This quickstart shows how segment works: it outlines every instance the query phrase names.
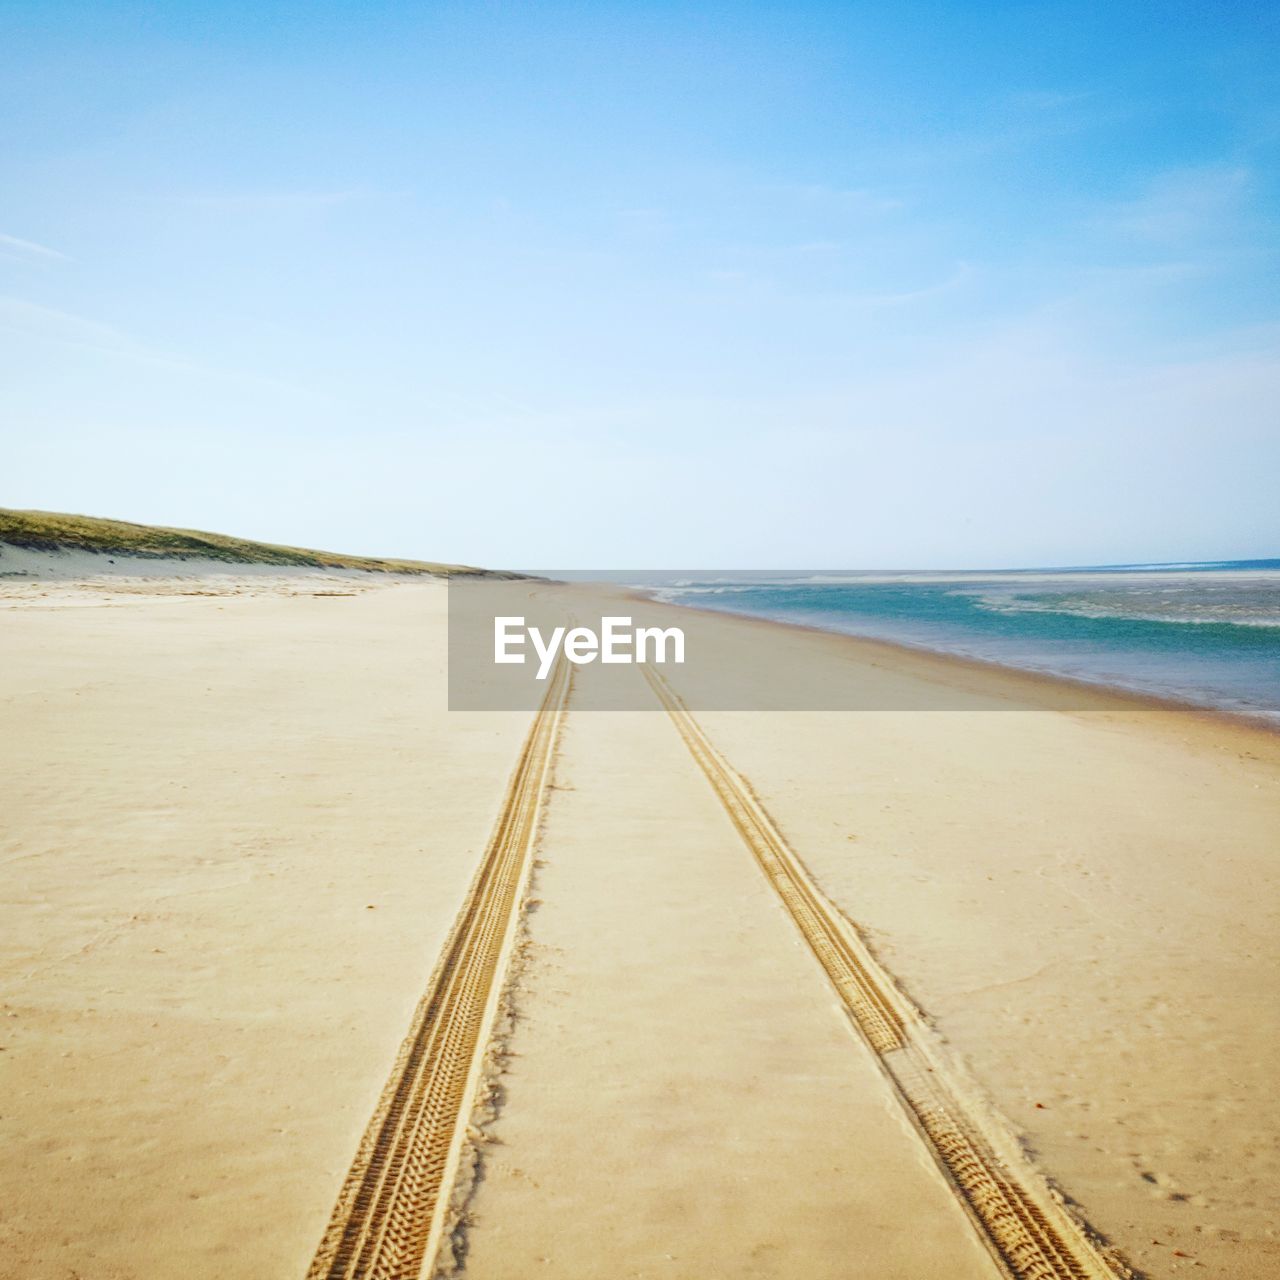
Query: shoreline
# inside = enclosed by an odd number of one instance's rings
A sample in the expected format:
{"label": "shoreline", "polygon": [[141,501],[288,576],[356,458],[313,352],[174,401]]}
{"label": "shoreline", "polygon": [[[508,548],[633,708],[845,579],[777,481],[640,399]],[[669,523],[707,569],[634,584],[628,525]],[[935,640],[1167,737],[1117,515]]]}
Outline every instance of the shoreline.
{"label": "shoreline", "polygon": [[[1156,711],[1177,713],[1204,724],[1257,733],[1274,745],[1280,737],[1280,714],[1254,713],[1044,669],[1022,666],[909,641],[851,633],[809,623],[658,599],[649,588],[600,583],[544,581],[539,585],[565,587],[575,591],[609,591],[658,609],[812,636],[837,642],[859,656],[877,655],[910,677],[931,680],[953,689],[1002,698],[1026,692],[1039,708],[1062,711]],[[108,600],[86,598],[93,590],[134,600],[149,596],[176,599],[205,595],[222,597],[297,594],[283,589],[295,582],[304,587],[300,594],[331,594],[317,588],[327,580],[349,592],[381,591],[445,580],[443,575],[416,575],[329,566],[293,566],[225,562],[199,558],[150,562],[151,573],[128,572],[139,558],[122,556],[125,563],[86,574],[68,565],[70,572],[45,576],[29,572],[0,573],[0,607],[63,607],[71,603],[104,605]],[[187,588],[200,582],[217,583],[221,591],[165,590],[165,583]],[[71,599],[59,598],[67,591],[75,593]],[[962,673],[974,682],[956,679]]]}
{"label": "shoreline", "polygon": [[[652,605],[737,621],[842,640],[860,648],[879,651],[891,659],[916,659],[928,664],[938,662],[982,676],[1026,683],[1030,688],[1041,691],[1071,689],[1104,700],[1115,700],[1117,711],[1143,709],[1176,712],[1212,723],[1258,731],[1273,739],[1280,737],[1280,712],[1273,715],[1236,710],[1222,706],[1038,668],[1017,665],[904,640],[894,640],[842,631],[812,624],[737,611],[710,608],[660,599],[641,588],[624,588],[624,594]],[[1110,709],[1092,706],[1075,710],[1095,710]]]}

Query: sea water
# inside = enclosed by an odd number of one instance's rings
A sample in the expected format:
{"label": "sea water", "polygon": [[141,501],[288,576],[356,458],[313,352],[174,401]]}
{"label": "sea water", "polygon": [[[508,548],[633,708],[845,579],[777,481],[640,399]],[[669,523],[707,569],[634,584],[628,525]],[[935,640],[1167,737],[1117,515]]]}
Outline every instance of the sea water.
{"label": "sea water", "polygon": [[957,573],[827,572],[647,575],[633,583],[669,602],[760,617],[931,649],[1280,721],[1280,559],[1192,564],[1136,565],[1096,568]]}

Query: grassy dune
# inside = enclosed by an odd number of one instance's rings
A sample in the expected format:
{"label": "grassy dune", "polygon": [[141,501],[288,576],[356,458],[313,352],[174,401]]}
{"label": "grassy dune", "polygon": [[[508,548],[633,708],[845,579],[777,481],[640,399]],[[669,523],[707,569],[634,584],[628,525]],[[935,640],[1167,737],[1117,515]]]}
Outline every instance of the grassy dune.
{"label": "grassy dune", "polygon": [[470,567],[401,559],[364,557],[253,541],[214,533],[69,514],[0,508],[0,543],[31,550],[78,551],[143,558],[200,558],[232,563],[266,564],[293,567],[327,567],[413,575],[490,574]]}

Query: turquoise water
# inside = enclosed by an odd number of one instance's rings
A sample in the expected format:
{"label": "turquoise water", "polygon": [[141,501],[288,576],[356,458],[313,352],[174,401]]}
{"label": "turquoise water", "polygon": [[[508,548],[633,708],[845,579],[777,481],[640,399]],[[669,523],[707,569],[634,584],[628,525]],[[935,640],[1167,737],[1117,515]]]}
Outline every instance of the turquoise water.
{"label": "turquoise water", "polygon": [[840,573],[655,575],[635,584],[672,603],[756,616],[933,649],[1280,721],[1280,560],[1257,561],[989,573]]}

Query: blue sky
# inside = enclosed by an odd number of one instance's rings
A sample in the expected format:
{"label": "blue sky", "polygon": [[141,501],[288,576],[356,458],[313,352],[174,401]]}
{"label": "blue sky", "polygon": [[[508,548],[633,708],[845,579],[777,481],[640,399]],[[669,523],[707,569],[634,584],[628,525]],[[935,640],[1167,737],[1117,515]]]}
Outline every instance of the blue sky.
{"label": "blue sky", "polygon": [[1280,18],[1264,4],[261,4],[65,5],[0,3],[0,503],[187,525],[309,545],[495,564],[619,567],[954,567],[1240,557],[1280,554],[1280,173]]}

